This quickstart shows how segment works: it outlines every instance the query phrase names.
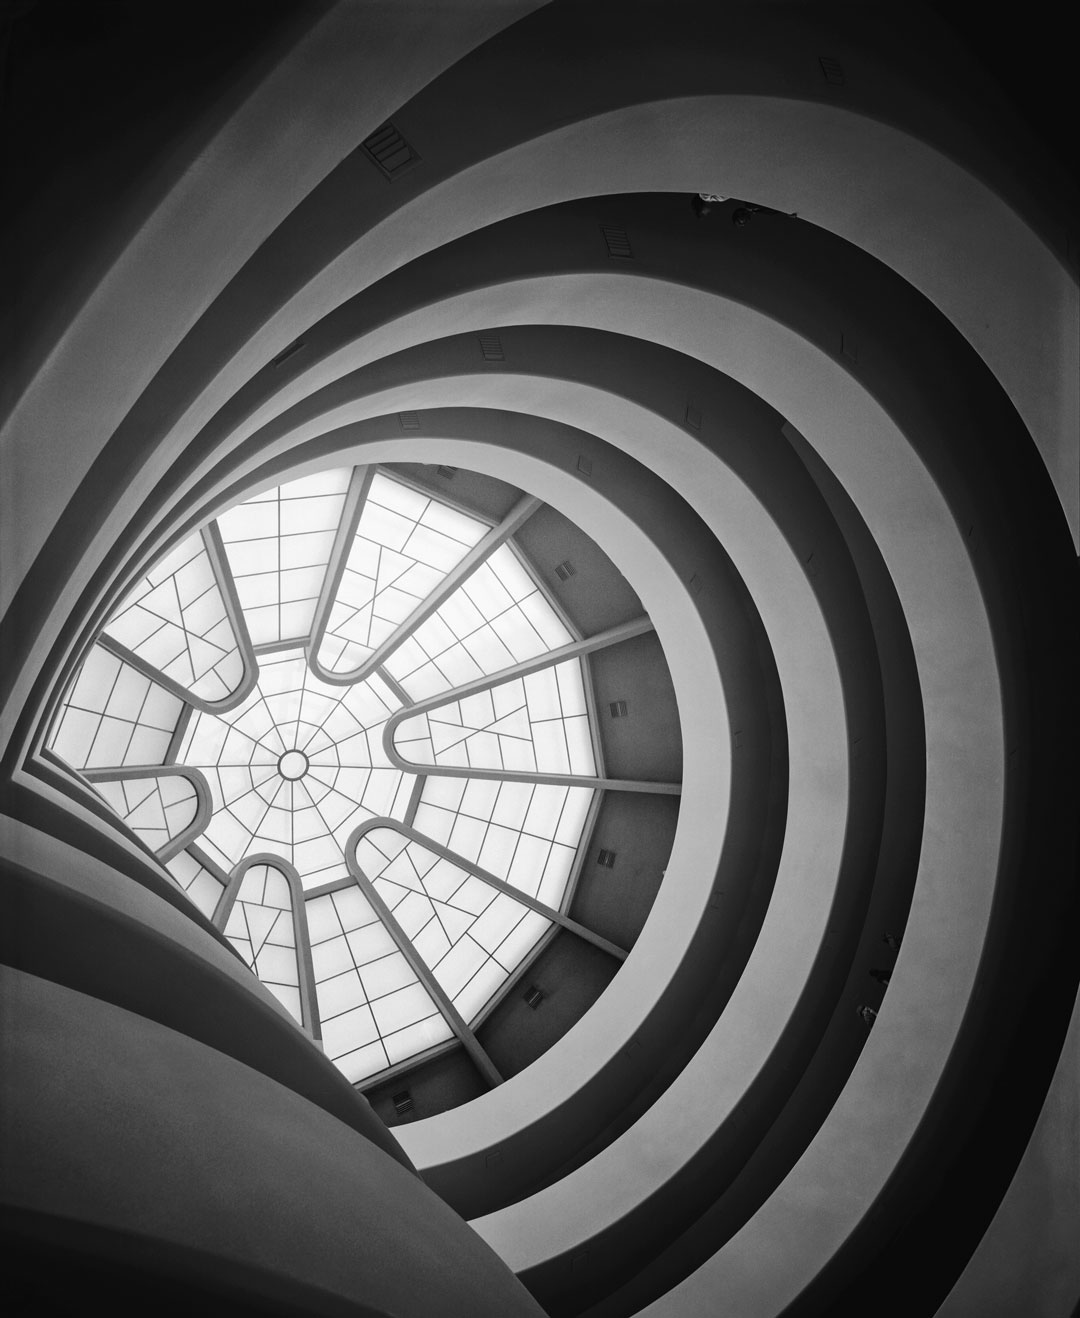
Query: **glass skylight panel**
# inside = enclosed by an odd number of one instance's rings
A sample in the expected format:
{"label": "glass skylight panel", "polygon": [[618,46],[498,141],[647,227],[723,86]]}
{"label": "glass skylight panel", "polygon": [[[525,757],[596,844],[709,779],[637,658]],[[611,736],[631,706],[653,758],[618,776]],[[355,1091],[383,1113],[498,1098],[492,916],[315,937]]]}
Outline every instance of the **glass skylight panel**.
{"label": "glass skylight panel", "polygon": [[403,643],[387,657],[385,667],[415,701],[424,699],[538,656],[572,641],[572,636],[538,586],[506,543],[498,547],[444,602],[434,614],[417,627]]}
{"label": "glass skylight panel", "polygon": [[594,775],[595,770],[580,660],[575,658],[520,678],[516,678],[458,700],[449,701],[400,723],[394,733],[394,747],[405,760],[420,765],[452,766],[506,771]]}
{"label": "glass skylight panel", "polygon": [[[213,813],[200,844],[227,869],[254,851],[269,850],[291,861],[306,888],[348,875],[342,848],[353,830],[368,818],[389,815],[400,803],[401,771],[389,765],[382,747],[382,726],[400,704],[377,675],[353,687],[330,687],[309,670],[301,649],[260,657],[258,686],[238,708],[221,715],[194,713],[179,753],[180,762],[203,769],[212,785]],[[297,751],[298,776],[292,777],[285,755]]]}
{"label": "glass skylight panel", "polygon": [[213,917],[225,888],[220,879],[188,850],[183,850],[166,863],[166,868],[199,910],[209,918]]}
{"label": "glass skylight panel", "polygon": [[[251,642],[272,650],[255,656],[258,683],[235,709],[205,710],[237,692],[252,658],[247,637],[234,634],[213,539],[190,535],[142,579],[117,609],[68,690],[55,721],[49,746],[76,769],[108,771],[89,775],[96,789],[154,851],[197,908],[218,923],[249,965],[299,1022],[311,1007],[328,1055],[354,1084],[454,1040],[461,1021],[477,1018],[553,922],[469,871],[472,864],[553,909],[560,909],[595,789],[510,781],[505,773],[596,775],[581,661],[575,657],[522,677],[504,672],[574,640],[510,540],[490,552],[364,682],[341,686],[321,681],[307,665],[313,627],[353,473],[343,468],[283,484],[223,514],[218,524]],[[325,670],[351,673],[424,604],[490,531],[489,521],[462,513],[381,471],[372,472],[318,654]],[[431,842],[413,841],[384,824],[368,831],[358,845],[358,862],[381,898],[378,915],[354,881],[344,852],[357,827],[376,819],[406,821],[416,801],[412,826]],[[395,768],[382,748],[385,725],[408,702],[434,698],[436,704],[397,726],[394,747],[417,773]],[[210,789],[210,821],[189,848],[171,856],[201,818],[200,790],[184,769],[201,769]],[[294,879],[263,856],[293,866],[305,891],[347,883],[291,909]],[[495,681],[486,691],[461,698],[453,689],[485,677]],[[316,994],[308,1004],[306,939],[310,935]],[[254,855],[234,897],[226,874]],[[442,776],[451,767],[493,774],[487,779]],[[431,846],[447,847],[460,861],[440,858]],[[154,771],[125,778],[132,767]]]}
{"label": "glass skylight panel", "polygon": [[253,645],[308,637],[352,472],[346,468],[305,477],[260,494],[222,515],[217,521]]}
{"label": "glass skylight panel", "polygon": [[212,702],[225,699],[239,687],[244,675],[244,662],[208,553],[198,532],[188,537],[138,583],[105,626],[106,634],[200,699]]}
{"label": "glass skylight panel", "polygon": [[153,850],[158,852],[192,825],[198,812],[199,800],[194,783],[182,774],[168,774],[157,777],[141,777],[128,779],[96,780],[95,786],[126,824]]}
{"label": "glass skylight panel", "polygon": [[458,855],[555,909],[560,907],[594,793],[594,789],[481,779],[444,778],[434,774],[425,779],[413,827]]}
{"label": "glass skylight panel", "polygon": [[376,828],[363,835],[356,848],[357,864],[393,913],[396,921],[464,1019],[474,1018],[551,923],[547,919],[420,844],[389,828]]}
{"label": "glass skylight panel", "polygon": [[347,672],[356,669],[433,591],[489,529],[485,523],[449,507],[378,472],[372,478],[319,651],[319,661],[326,671]]}
{"label": "glass skylight panel", "polygon": [[236,899],[223,931],[249,967],[299,1023],[303,1023],[291,892],[286,874],[267,864],[254,864],[244,872]]}
{"label": "glass skylight panel", "polygon": [[129,766],[162,765],[181,711],[182,701],[98,643],[91,650],[62,705],[49,747],[76,769]]}
{"label": "glass skylight panel", "polygon": [[352,887],[305,901],[324,1050],[353,1083],[453,1037],[447,1022],[358,887]]}

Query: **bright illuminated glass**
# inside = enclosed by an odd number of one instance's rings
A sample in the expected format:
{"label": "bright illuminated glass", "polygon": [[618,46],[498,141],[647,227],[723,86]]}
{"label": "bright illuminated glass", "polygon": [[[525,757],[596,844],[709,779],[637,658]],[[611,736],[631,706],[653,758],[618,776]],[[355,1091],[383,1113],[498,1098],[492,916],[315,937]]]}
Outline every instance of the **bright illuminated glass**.
{"label": "bright illuminated glass", "polygon": [[302,478],[254,497],[217,519],[249,634],[254,645],[308,637],[351,475],[350,469],[341,469]]}
{"label": "bright illuminated glass", "polygon": [[159,851],[189,828],[197,816],[199,801],[194,783],[183,775],[170,774],[157,777],[140,777],[128,779],[95,780],[95,787],[105,797],[128,826],[154,850]]}
{"label": "bright illuminated glass", "polygon": [[290,888],[285,873],[267,864],[253,864],[244,872],[237,896],[224,929],[225,934],[246,963],[286,1008],[298,1023],[302,1023],[299,975]]}
{"label": "bright illuminated glass", "polygon": [[244,677],[243,659],[211,562],[199,533],[188,537],[138,583],[106,625],[105,633],[197,697],[210,702],[223,700],[237,690]]}
{"label": "bright illuminated glass", "polygon": [[[291,861],[306,888],[348,875],[343,848],[351,832],[362,822],[404,808],[399,796],[405,774],[388,764],[382,746],[382,726],[401,703],[377,675],[353,687],[330,687],[312,673],[300,649],[260,657],[258,684],[240,706],[224,714],[194,713],[180,748],[179,762],[202,769],[211,785],[212,817],[199,843],[211,857],[229,870],[246,855],[269,851]],[[305,773],[292,778],[300,756],[308,761]]]}
{"label": "bright illuminated glass", "polygon": [[510,771],[594,775],[595,770],[580,660],[573,659],[454,701],[449,701],[399,724],[394,732],[394,745],[401,757],[413,764],[463,767]]}
{"label": "bright illuminated glass", "polygon": [[354,1083],[453,1036],[450,1027],[360,890],[355,886],[305,902],[324,1047],[327,1054]]}
{"label": "bright illuminated glass", "polygon": [[413,700],[422,700],[538,656],[572,641],[572,636],[508,544],[503,544],[452,593],[433,615],[422,623],[387,659],[386,668]]}
{"label": "bright illuminated glass", "polygon": [[489,529],[486,524],[377,472],[372,478],[319,651],[319,660],[324,670],[339,673],[355,670],[433,591]]}
{"label": "bright illuminated glass", "polygon": [[182,709],[182,701],[98,644],[93,647],[63,702],[50,747],[75,769],[162,765]]}
{"label": "bright illuminated glass", "polygon": [[552,923],[548,919],[420,844],[391,829],[378,827],[365,834],[358,843],[356,855],[358,866],[369,879],[461,1015],[468,1021],[474,1018]]}
{"label": "bright illuminated glass", "polygon": [[[236,690],[245,673],[224,603],[233,585],[255,650],[257,684],[236,709],[211,713],[183,700],[111,651],[107,641],[94,645],[59,709],[49,746],[77,769],[116,769],[94,785],[118,813],[156,851],[182,839],[199,814],[199,797],[183,768],[199,768],[210,786],[210,821],[165,867],[193,903],[223,930],[253,971],[301,1023],[301,983],[314,982],[316,1021],[326,1052],[355,1084],[456,1038],[436,994],[412,968],[419,958],[430,969],[440,992],[468,1022],[480,1014],[551,927],[551,920],[469,871],[470,864],[560,911],[595,791],[593,787],[441,776],[440,768],[596,775],[581,664],[576,658],[498,682],[480,695],[455,697],[454,688],[548,654],[574,639],[511,542],[483,546],[491,525],[376,469],[357,514],[352,538],[338,533],[353,472],[345,468],[299,479],[245,501],[217,522],[225,546],[224,564],[191,535],[128,594],[104,628],[113,641],[196,699],[213,704]],[[361,683],[334,685],[314,676],[307,655],[328,572],[338,584],[319,654],[327,673],[348,674],[405,623],[407,635],[385,662]],[[383,822],[365,833],[352,860],[372,882],[393,918],[385,923],[353,880],[345,850],[355,831],[371,821],[409,819],[422,840],[410,840]],[[386,721],[411,700],[446,695],[439,706],[401,723],[395,747],[416,771],[396,769],[387,759],[382,742]],[[436,611],[409,632],[408,620],[448,579],[456,583]],[[293,912],[290,879],[263,856],[281,857],[299,876],[306,900]],[[124,767],[164,768],[172,772],[125,779]],[[234,897],[227,876],[253,856]],[[478,545],[479,565],[461,563]]]}
{"label": "bright illuminated glass", "polygon": [[213,917],[227,885],[209,867],[205,865],[189,850],[180,852],[166,863],[166,867],[175,880],[201,912],[209,918]]}

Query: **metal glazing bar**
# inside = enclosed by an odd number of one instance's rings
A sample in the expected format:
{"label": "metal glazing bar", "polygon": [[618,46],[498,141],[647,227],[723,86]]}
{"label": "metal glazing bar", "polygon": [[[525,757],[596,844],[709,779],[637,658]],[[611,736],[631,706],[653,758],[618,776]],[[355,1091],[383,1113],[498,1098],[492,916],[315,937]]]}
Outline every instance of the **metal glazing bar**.
{"label": "metal glazing bar", "polygon": [[353,864],[351,868],[355,881],[417,976],[464,1047],[483,1077],[492,1088],[501,1084],[503,1079],[471,1030],[402,929],[371,881]]}

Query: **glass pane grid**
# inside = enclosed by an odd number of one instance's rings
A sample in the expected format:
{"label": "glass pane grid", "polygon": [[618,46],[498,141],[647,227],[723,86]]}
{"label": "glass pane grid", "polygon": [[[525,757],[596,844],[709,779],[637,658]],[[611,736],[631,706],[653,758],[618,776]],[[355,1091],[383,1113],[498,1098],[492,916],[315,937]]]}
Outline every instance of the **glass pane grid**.
{"label": "glass pane grid", "polygon": [[267,864],[256,864],[246,871],[224,930],[225,934],[245,962],[282,1003],[298,1023],[302,1024],[299,970],[290,890],[285,873]]}
{"label": "glass pane grid", "polygon": [[595,768],[580,660],[573,659],[460,699],[442,704],[398,725],[393,742],[401,757],[415,764],[536,773],[595,775]]}
{"label": "glass pane grid", "polygon": [[247,501],[218,518],[218,524],[252,644],[260,645],[309,634],[352,472],[341,469],[295,480]]}
{"label": "glass pane grid", "polygon": [[48,746],[75,769],[162,765],[182,710],[181,700],[97,643],[92,649],[61,706]]}
{"label": "glass pane grid", "polygon": [[[257,851],[279,855],[294,866],[305,889],[350,878],[344,847],[358,825],[377,817],[404,819],[419,780],[389,764],[381,744],[385,723],[403,703],[377,675],[347,688],[322,682],[310,671],[303,642],[259,656],[258,684],[238,708],[221,714],[195,710],[100,645],[95,646],[61,705],[50,745],[76,769],[163,765],[184,710],[189,716],[173,762],[202,769],[211,787],[211,817],[196,850],[179,852],[166,866],[177,883],[208,917],[222,906],[225,873]],[[569,659],[469,697],[452,699],[454,688],[548,653],[574,639],[523,561],[508,542],[495,549],[389,657],[384,668],[411,700],[449,693],[445,703],[398,726],[397,752],[423,769],[413,826],[432,840],[555,910],[559,909],[594,790],[501,780],[441,777],[443,767],[509,772],[595,774],[581,662]],[[459,1015],[473,1021],[552,925],[546,916],[391,828],[376,828],[362,838],[363,870]],[[384,924],[354,884],[303,903],[325,1051],[354,1083],[453,1039],[453,1029]],[[376,471],[359,517],[319,655],[331,672],[353,669],[403,624],[490,531],[489,524]],[[344,468],[284,484],[248,500],[218,519],[228,563],[253,643],[266,647],[310,635],[352,473]],[[217,700],[237,689],[244,665],[210,558],[198,535],[189,537],[139,582],[107,624],[107,634],[199,699]],[[237,879],[225,933],[253,971],[300,1023],[300,965],[288,878],[271,864],[258,863]],[[98,784],[118,812],[155,850],[181,835],[198,814],[198,796],[190,780],[171,774]]]}
{"label": "glass pane grid", "polygon": [[386,668],[412,699],[422,700],[528,660],[568,643],[573,639],[547,599],[506,544],[501,545],[386,660]]}
{"label": "glass pane grid", "polygon": [[421,605],[488,530],[486,525],[378,472],[372,478],[319,652],[319,661],[328,672],[347,672],[357,667]]}
{"label": "glass pane grid", "polygon": [[166,776],[97,780],[95,786],[125,823],[153,850],[159,851],[190,827],[198,814],[199,800],[194,783],[177,773]]}
{"label": "glass pane grid", "polygon": [[451,1001],[466,1021],[475,1017],[552,922],[419,843],[383,827],[366,833],[357,846],[357,861]]}
{"label": "glass pane grid", "polygon": [[195,696],[208,701],[223,700],[236,690],[243,678],[243,660],[212,565],[199,533],[186,538],[162,563],[151,569],[126,598],[104,629],[107,634]]}

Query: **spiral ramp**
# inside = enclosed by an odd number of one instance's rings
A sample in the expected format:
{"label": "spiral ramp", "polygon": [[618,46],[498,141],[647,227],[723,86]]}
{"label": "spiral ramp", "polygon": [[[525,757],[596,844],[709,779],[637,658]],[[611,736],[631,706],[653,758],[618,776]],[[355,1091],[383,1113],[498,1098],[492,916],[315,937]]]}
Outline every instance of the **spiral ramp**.
{"label": "spiral ramp", "polygon": [[[4,420],[4,532],[5,1222],[28,1312],[61,1312],[76,1290],[128,1308],[229,1313],[650,1315],[1067,1314],[1078,1280],[1067,1242],[1076,1223],[1076,854],[1077,257],[1074,192],[932,12],[822,5],[415,3],[301,5],[259,18],[159,131],[152,162],[68,240],[25,311]],[[438,464],[482,472],[537,496],[586,532],[632,585],[657,629],[678,707],[683,769],[678,824],[662,884],[624,966],[573,1027],[520,1073],[472,1101],[387,1130],[369,1105],[299,1033],[148,854],[42,749],[49,712],[118,596],[161,550],[255,488],[354,462]],[[1037,1245],[1009,1225],[1038,1203]]]}

